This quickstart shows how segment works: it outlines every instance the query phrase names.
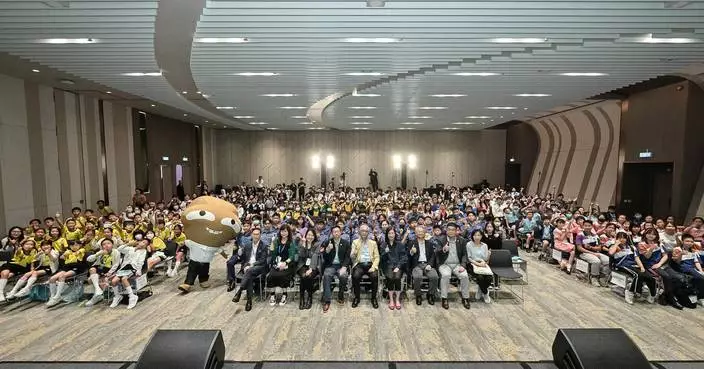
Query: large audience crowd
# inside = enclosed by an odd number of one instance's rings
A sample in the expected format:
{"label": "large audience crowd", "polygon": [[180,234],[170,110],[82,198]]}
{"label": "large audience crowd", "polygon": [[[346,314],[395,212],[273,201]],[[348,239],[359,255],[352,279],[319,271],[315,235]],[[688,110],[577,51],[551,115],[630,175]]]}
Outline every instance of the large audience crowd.
{"label": "large audience crowd", "polygon": [[[595,288],[608,287],[612,272],[626,273],[632,281],[625,290],[625,301],[632,305],[636,300],[694,309],[698,303],[704,306],[704,250],[704,219],[696,217],[685,226],[678,226],[674,218],[618,214],[612,205],[604,213],[593,203],[586,207],[560,194],[536,195],[513,189],[467,188],[437,188],[405,190],[337,189],[308,187],[303,181],[266,188],[260,183],[210,191],[204,183],[197,188],[201,196],[214,196],[236,204],[243,229],[232,242],[232,253],[227,255],[227,289],[236,304],[245,295],[245,310],[251,310],[256,283],[270,289],[269,305],[286,305],[291,286],[299,285],[299,309],[311,309],[314,291],[322,287],[323,312],[329,311],[336,287],[336,303],[345,305],[348,283],[351,279],[351,306],[358,307],[363,283],[370,291],[370,304],[377,309],[379,281],[383,282],[389,310],[400,310],[404,289],[412,292],[416,305],[439,303],[448,310],[451,280],[457,284],[463,308],[470,309],[470,280],[478,284],[473,300],[491,304],[489,289],[500,287],[490,271],[490,253],[501,248],[504,240],[515,240],[526,253],[539,253],[539,259],[550,260],[554,252],[559,252],[559,269],[568,274],[574,273],[576,259],[588,263],[588,279]],[[94,209],[74,208],[68,218],[59,214],[29,221],[27,225],[11,227],[1,242],[0,303],[29,297],[34,287],[43,286],[49,290],[46,306],[59,305],[70,281],[83,274],[94,291],[85,306],[96,305],[112,291],[112,307],[117,307],[126,296],[129,310],[140,301],[133,280],[165,264],[167,277],[177,278],[181,265],[189,260],[180,215],[194,197],[180,193],[162,202],[147,201],[147,196],[138,189],[129,204],[117,212],[100,200]],[[200,282],[202,288],[210,287],[210,282]]]}

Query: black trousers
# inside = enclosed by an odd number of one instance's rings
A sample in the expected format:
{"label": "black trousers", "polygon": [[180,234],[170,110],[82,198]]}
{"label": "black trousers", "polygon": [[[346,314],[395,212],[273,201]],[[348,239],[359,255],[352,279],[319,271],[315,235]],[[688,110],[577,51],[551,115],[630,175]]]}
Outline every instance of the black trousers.
{"label": "black trousers", "polygon": [[372,298],[376,298],[378,290],[378,271],[371,272],[370,269],[372,265],[371,264],[363,265],[359,264],[354,267],[352,272],[353,292],[356,299],[360,299],[360,283],[364,275],[368,275],[371,283],[372,293]]}
{"label": "black trousers", "polygon": [[290,265],[286,270],[271,269],[267,277],[267,287],[273,287],[288,288],[295,273],[295,271]]}
{"label": "black trousers", "polygon": [[471,276],[475,279],[480,289],[483,294],[488,294],[488,288],[492,282],[493,276],[474,273],[474,265],[469,262],[469,272]]}
{"label": "black trousers", "polygon": [[266,273],[266,266],[251,266],[244,274],[240,286],[247,291],[247,297],[250,298],[253,296],[253,284],[254,280],[258,278],[262,275]]}
{"label": "black trousers", "polygon": [[392,267],[388,267],[385,272],[386,282],[386,287],[388,291],[401,291],[401,279],[403,275],[403,271],[399,267],[399,272],[394,272]]}
{"label": "black trousers", "polygon": [[193,285],[195,281],[197,277],[199,281],[201,283],[208,281],[209,277],[209,271],[210,263],[202,263],[191,260],[188,265],[187,273],[186,278],[184,284]]}
{"label": "black trousers", "polygon": [[634,269],[619,267],[617,269],[626,273],[627,273],[633,277],[633,282],[630,287],[629,291],[636,293],[642,293],[642,287],[644,283],[648,286],[652,297],[656,295],[656,281],[653,275],[647,272],[649,271],[642,272],[638,269]]}
{"label": "black trousers", "polygon": [[310,275],[306,276],[305,272],[311,268],[304,266],[299,269],[298,274],[300,278],[299,293],[300,291],[301,299],[304,295],[304,292],[308,292],[309,296],[313,295],[314,284],[316,279],[319,274],[317,269],[313,269]]}

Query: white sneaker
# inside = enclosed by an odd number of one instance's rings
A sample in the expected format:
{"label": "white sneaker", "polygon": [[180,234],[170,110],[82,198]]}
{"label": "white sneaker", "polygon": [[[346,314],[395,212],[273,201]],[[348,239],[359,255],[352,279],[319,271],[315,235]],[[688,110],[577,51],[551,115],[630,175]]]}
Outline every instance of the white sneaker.
{"label": "white sneaker", "polygon": [[269,301],[269,305],[271,306],[275,306],[276,304],[276,298],[274,294],[273,293],[270,297]]}
{"label": "white sneaker", "polygon": [[15,293],[15,298],[22,298],[27,296],[30,294],[30,290],[23,288],[16,294]]}
{"label": "white sneaker", "polygon": [[117,295],[115,295],[111,304],[111,305],[108,307],[113,308],[117,307],[120,303],[124,297],[120,294]]}
{"label": "white sneaker", "polygon": [[51,307],[56,305],[60,303],[61,301],[61,297],[58,298],[52,297],[47,301],[46,305],[47,307]]}
{"label": "white sneaker", "polygon": [[129,296],[129,301],[127,309],[133,309],[137,304],[138,300],[138,296],[133,294]]}
{"label": "white sneaker", "polygon": [[594,276],[592,277],[591,278],[591,282],[592,286],[597,287],[601,287],[601,284],[599,280],[599,277]]}
{"label": "white sneaker", "polygon": [[632,305],[634,302],[634,296],[633,292],[629,291],[625,291],[625,300],[627,303]]}
{"label": "white sneaker", "polygon": [[646,300],[649,304],[653,304],[655,301],[655,297],[649,294],[648,294],[646,298]]}
{"label": "white sneaker", "polygon": [[14,292],[12,291],[11,291],[5,296],[7,300],[10,300],[15,298],[16,296]]}
{"label": "white sneaker", "polygon": [[491,303],[491,299],[489,295],[488,294],[483,296],[484,298],[484,302],[487,304]]}
{"label": "white sneaker", "polygon": [[85,304],[86,307],[90,307],[98,303],[104,299],[103,294],[94,294],[92,298]]}
{"label": "white sneaker", "polygon": [[700,305],[704,307],[704,299],[699,299],[698,302]]}
{"label": "white sneaker", "polygon": [[0,302],[2,302],[6,301],[5,295],[4,294],[0,294]]}
{"label": "white sneaker", "polygon": [[281,298],[279,302],[279,306],[283,306],[285,305],[287,301],[287,297],[285,293]]}
{"label": "white sneaker", "polygon": [[482,293],[481,290],[478,289],[475,294],[475,300],[479,301],[479,299],[480,301],[482,297]]}

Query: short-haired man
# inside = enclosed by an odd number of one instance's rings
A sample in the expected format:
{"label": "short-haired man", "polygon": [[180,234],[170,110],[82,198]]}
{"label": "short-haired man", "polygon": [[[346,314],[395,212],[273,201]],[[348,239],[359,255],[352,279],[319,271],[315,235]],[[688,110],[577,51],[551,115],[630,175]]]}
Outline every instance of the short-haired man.
{"label": "short-haired man", "polygon": [[417,305],[422,305],[422,297],[421,284],[423,276],[427,276],[429,283],[429,288],[427,294],[427,300],[430,305],[434,304],[435,297],[437,293],[439,278],[436,268],[436,263],[435,244],[430,237],[426,237],[425,226],[419,225],[415,227],[416,239],[408,242],[408,248],[410,255],[410,267],[412,278],[413,287]]}
{"label": "short-haired man", "polygon": [[469,294],[469,276],[466,267],[468,261],[466,248],[467,242],[464,238],[457,236],[458,228],[456,223],[450,222],[447,226],[447,235],[441,239],[440,247],[436,250],[438,269],[441,277],[440,286],[442,305],[443,309],[449,309],[449,305],[447,297],[451,277],[453,274],[460,280],[460,289],[463,305],[466,309],[470,309]]}
{"label": "short-haired man", "polygon": [[359,305],[360,299],[360,283],[364,274],[369,277],[371,284],[371,303],[373,308],[378,308],[377,294],[378,290],[378,274],[380,258],[377,244],[369,236],[370,231],[369,227],[366,223],[359,226],[359,238],[353,241],[351,253],[352,265],[352,276],[354,297],[352,307],[355,308]]}
{"label": "short-haired man", "polygon": [[578,257],[582,260],[588,262],[592,285],[598,287],[603,286],[607,286],[610,273],[610,259],[608,255],[602,253],[603,247],[599,236],[593,231],[593,222],[589,219],[583,220],[582,231],[575,237],[575,244],[577,247]]}
{"label": "short-haired man", "polygon": [[350,254],[350,243],[341,237],[342,233],[340,226],[334,226],[332,229],[332,238],[328,241],[321,243],[320,250],[323,260],[323,311],[328,312],[332,296],[332,281],[335,276],[339,279],[338,304],[344,304],[344,294],[348,279],[349,274],[348,270],[351,263]]}
{"label": "short-haired man", "polygon": [[254,280],[267,273],[267,267],[268,247],[261,239],[261,230],[255,227],[252,231],[252,243],[239,249],[238,253],[243,264],[242,268],[244,275],[232,301],[236,303],[239,302],[243,288],[247,291],[247,299],[245,311],[250,311],[252,307],[253,285]]}

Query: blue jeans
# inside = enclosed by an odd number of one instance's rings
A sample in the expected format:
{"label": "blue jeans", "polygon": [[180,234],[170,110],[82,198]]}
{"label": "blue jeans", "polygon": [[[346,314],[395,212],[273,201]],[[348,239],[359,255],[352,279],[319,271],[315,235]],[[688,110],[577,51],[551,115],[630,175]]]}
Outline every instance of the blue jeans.
{"label": "blue jeans", "polygon": [[344,292],[346,287],[349,274],[349,269],[347,268],[344,274],[340,274],[341,265],[332,265],[334,266],[324,268],[323,280],[324,296],[324,303],[331,303],[332,294],[332,290],[331,285],[334,277],[338,275],[339,283],[339,289],[338,300],[344,300]]}
{"label": "blue jeans", "polygon": [[227,271],[227,278],[228,282],[232,282],[236,280],[236,274],[235,267],[236,265],[239,261],[239,255],[235,252],[228,260],[226,263]]}

